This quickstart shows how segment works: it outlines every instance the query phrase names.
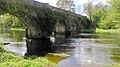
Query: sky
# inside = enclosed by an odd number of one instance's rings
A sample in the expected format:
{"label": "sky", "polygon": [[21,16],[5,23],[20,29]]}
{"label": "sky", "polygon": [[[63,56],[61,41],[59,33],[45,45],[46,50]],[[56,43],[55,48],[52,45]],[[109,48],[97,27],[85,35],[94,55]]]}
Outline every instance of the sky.
{"label": "sky", "polygon": [[[77,13],[82,13],[83,11],[83,4],[85,4],[88,0],[73,0],[75,4],[76,12]],[[49,3],[49,5],[56,6],[56,4],[57,0],[35,0],[37,1],[45,3]],[[103,2],[101,3],[106,4],[106,1],[108,0],[90,0],[88,1],[92,1],[92,2],[94,5],[98,3],[99,2]],[[79,11],[78,12],[78,10],[79,10]]]}

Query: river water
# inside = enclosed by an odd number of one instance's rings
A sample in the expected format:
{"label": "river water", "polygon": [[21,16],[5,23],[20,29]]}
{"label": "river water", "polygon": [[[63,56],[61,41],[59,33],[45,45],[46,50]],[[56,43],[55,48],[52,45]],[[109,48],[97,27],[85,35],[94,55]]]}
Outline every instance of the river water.
{"label": "river water", "polygon": [[4,30],[0,30],[0,43],[4,43],[7,45],[4,46],[4,50],[5,48],[8,52],[9,51],[19,54],[19,55],[24,56],[27,51],[26,43],[25,36],[25,32],[23,31],[16,31]]}
{"label": "river water", "polygon": [[[91,34],[85,33],[79,33],[81,34],[76,34],[72,36],[65,38],[64,35],[58,35],[63,38],[57,38],[51,47],[52,47],[52,50],[54,50],[54,53],[59,53],[62,57],[62,59],[59,58],[61,57],[56,57],[56,59],[53,55],[51,56],[46,56],[55,60],[51,60],[54,61],[58,63],[58,67],[106,67],[110,67],[111,64],[118,63],[120,62],[120,34],[104,34],[106,33],[100,34],[95,33]],[[15,31],[0,31],[0,42],[9,43],[11,44],[9,44],[4,46],[4,47],[7,51],[11,51],[16,53],[22,56],[24,56],[27,50],[26,46],[25,37],[25,32]],[[61,60],[58,60],[59,59]],[[59,61],[56,61],[57,60]]]}

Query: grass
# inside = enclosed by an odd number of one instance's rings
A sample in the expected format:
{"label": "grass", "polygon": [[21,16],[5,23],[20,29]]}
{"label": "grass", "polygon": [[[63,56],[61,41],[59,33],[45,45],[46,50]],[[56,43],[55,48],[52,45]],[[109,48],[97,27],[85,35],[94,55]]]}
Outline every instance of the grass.
{"label": "grass", "polygon": [[118,63],[113,63],[115,64],[105,65],[102,67],[120,67],[120,64]]}
{"label": "grass", "polygon": [[82,29],[81,32],[84,33],[91,33],[95,32],[95,29]]}
{"label": "grass", "polygon": [[96,28],[96,31],[94,32],[99,33],[120,33],[120,29],[102,29]]}
{"label": "grass", "polygon": [[103,29],[98,28],[94,29],[84,29],[80,31],[83,33],[112,33],[110,34],[115,33],[117,34],[120,33],[120,29]]}
{"label": "grass", "polygon": [[13,53],[9,52],[6,51],[2,48],[3,44],[0,44],[0,67],[56,67],[56,64],[46,58],[37,56],[23,57]]}
{"label": "grass", "polygon": [[19,28],[12,28],[9,30],[16,31],[25,31],[25,29]]}

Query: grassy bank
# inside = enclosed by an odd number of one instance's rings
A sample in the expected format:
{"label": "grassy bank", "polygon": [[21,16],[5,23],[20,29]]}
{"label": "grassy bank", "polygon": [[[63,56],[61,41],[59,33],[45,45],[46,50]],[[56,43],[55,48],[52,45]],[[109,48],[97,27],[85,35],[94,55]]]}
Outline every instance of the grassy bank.
{"label": "grassy bank", "polygon": [[95,29],[82,29],[81,32],[84,33],[94,33],[95,31]]}
{"label": "grassy bank", "polygon": [[42,57],[34,56],[26,57],[22,57],[16,54],[9,52],[6,51],[2,48],[3,44],[0,44],[0,67],[56,67],[56,64],[46,58]]}
{"label": "grassy bank", "polygon": [[84,29],[80,31],[83,33],[120,33],[120,29],[101,29],[97,28],[95,29]]}
{"label": "grassy bank", "polygon": [[96,31],[94,32],[99,33],[120,33],[120,29],[102,29],[96,28]]}
{"label": "grassy bank", "polygon": [[12,28],[9,30],[18,31],[25,31],[25,29],[19,28]]}

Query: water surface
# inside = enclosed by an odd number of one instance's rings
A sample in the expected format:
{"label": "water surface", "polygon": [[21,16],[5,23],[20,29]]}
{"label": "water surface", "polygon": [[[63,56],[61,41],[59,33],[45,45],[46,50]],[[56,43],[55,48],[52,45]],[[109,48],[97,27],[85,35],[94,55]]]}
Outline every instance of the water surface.
{"label": "water surface", "polygon": [[10,51],[18,54],[22,56],[24,56],[27,51],[26,43],[25,38],[25,31],[18,31],[4,30],[0,30],[0,42],[7,44],[4,46],[4,50],[5,49],[8,51]]}
{"label": "water surface", "polygon": [[79,34],[76,34],[75,39],[74,37],[70,39],[74,41],[75,42],[69,43],[76,48],[73,49],[73,55],[70,57],[66,59],[61,61],[58,63],[58,67],[102,67],[106,66],[108,67],[112,64],[120,62],[118,61],[120,58],[120,45],[119,47],[120,43],[119,41],[120,39],[119,34],[89,34],[83,33]]}
{"label": "water surface", "polygon": [[[49,59],[58,64],[58,67],[102,67],[107,66],[105,67],[110,67],[111,64],[118,63],[120,62],[120,35],[118,34],[100,34],[92,33],[94,34],[83,33],[79,33],[81,34],[77,34],[70,36],[65,37],[65,36],[60,34],[56,36],[55,42],[53,42],[51,46],[52,52],[49,52],[51,53],[44,56]],[[7,51],[11,51],[18,54],[22,56],[24,56],[27,51],[25,39],[25,32],[23,31],[0,31],[0,42],[9,43],[11,44],[9,44],[4,46],[4,47]],[[58,55],[53,55],[56,54]]]}

